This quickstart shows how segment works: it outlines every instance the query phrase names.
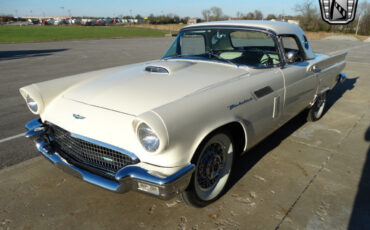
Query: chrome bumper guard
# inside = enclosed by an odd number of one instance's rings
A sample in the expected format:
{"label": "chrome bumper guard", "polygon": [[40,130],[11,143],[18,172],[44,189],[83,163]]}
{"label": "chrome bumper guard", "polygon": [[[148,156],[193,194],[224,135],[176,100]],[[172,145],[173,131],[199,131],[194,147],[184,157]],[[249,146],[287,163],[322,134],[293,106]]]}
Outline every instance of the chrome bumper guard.
{"label": "chrome bumper guard", "polygon": [[340,72],[337,77],[337,82],[340,83],[345,83],[343,82],[347,79],[347,75],[344,73]]}
{"label": "chrome bumper guard", "polygon": [[58,154],[58,152],[53,149],[44,133],[45,131],[45,126],[41,123],[40,119],[35,119],[26,124],[28,131],[24,137],[31,138],[35,141],[37,150],[57,167],[70,174],[90,183],[114,192],[123,193],[131,190],[135,190],[150,194],[165,200],[171,199],[177,194],[185,190],[189,183],[194,169],[194,164],[189,164],[175,173],[167,177],[159,177],[148,172],[147,170],[136,165],[128,165],[118,171],[115,175],[115,180],[111,180],[93,173],[77,167],[69,162]]}

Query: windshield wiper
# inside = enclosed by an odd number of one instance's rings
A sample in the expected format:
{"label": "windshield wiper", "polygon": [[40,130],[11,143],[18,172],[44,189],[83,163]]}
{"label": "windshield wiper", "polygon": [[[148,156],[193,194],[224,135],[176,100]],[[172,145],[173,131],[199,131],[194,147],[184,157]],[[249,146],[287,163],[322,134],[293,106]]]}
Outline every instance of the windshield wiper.
{"label": "windshield wiper", "polygon": [[231,61],[218,55],[214,53],[212,52],[214,51],[209,51],[204,54],[207,54],[216,58],[216,59],[225,61],[230,64],[237,66],[235,67],[239,67],[239,66],[238,64]]}

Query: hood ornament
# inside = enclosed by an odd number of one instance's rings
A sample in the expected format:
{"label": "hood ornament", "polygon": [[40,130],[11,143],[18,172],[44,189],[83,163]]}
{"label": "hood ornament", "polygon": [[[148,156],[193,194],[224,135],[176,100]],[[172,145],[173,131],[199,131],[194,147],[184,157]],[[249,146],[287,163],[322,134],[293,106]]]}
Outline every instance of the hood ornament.
{"label": "hood ornament", "polygon": [[85,117],[77,114],[73,114],[73,117],[76,119],[85,119]]}

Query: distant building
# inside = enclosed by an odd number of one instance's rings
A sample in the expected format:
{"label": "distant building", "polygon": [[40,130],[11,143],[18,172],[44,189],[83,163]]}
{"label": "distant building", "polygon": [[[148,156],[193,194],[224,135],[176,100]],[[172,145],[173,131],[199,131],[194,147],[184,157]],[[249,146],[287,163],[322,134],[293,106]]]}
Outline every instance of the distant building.
{"label": "distant building", "polygon": [[202,21],[198,18],[192,18],[188,19],[187,23],[188,25],[195,24],[200,22]]}

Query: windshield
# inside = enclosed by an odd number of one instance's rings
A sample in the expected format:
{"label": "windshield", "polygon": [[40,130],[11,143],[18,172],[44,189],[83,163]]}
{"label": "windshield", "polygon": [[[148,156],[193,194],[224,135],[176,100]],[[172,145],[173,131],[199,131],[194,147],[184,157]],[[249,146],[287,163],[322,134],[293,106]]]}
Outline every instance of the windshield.
{"label": "windshield", "polygon": [[209,60],[215,60],[237,65],[247,65],[252,67],[261,68],[272,67],[280,64],[280,59],[274,39],[270,34],[258,31],[237,29],[195,29],[193,30],[189,30],[181,31],[163,57],[165,59],[177,58]]}

